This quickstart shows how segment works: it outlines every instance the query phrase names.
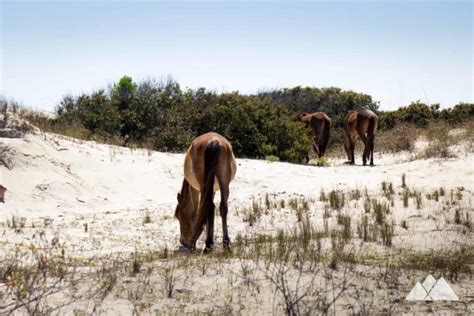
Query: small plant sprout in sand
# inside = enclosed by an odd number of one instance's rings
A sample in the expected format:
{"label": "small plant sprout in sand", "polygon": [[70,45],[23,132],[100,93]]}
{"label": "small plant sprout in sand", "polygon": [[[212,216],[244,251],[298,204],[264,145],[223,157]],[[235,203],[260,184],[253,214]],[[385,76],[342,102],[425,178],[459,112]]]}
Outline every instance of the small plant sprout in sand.
{"label": "small plant sprout in sand", "polygon": [[310,164],[315,165],[320,167],[324,167],[329,166],[329,163],[327,159],[323,157],[319,157],[321,158],[318,158],[311,160]]}
{"label": "small plant sprout in sand", "polygon": [[381,235],[383,243],[385,246],[390,247],[392,246],[392,241],[394,234],[394,226],[393,221],[389,223],[385,222],[384,222],[381,228]]}
{"label": "small plant sprout in sand", "polygon": [[385,219],[385,215],[390,213],[390,209],[387,203],[378,201],[379,200],[374,199],[373,202],[374,217],[377,224],[382,225]]}
{"label": "small plant sprout in sand", "polygon": [[454,219],[454,223],[459,225],[460,223],[461,225],[461,212],[460,208],[456,208],[455,210]]}
{"label": "small plant sprout in sand", "polygon": [[265,206],[268,211],[271,207],[271,202],[269,196],[269,195],[267,192],[265,195]]}
{"label": "small plant sprout in sand", "polygon": [[371,207],[371,201],[370,197],[366,197],[364,200],[364,209],[365,213],[370,213]]}
{"label": "small plant sprout in sand", "polygon": [[406,209],[409,205],[409,202],[410,192],[408,188],[404,188],[406,189],[403,191],[402,199],[403,201],[403,205]]}
{"label": "small plant sprout in sand", "polygon": [[131,271],[131,275],[133,276],[139,273],[142,265],[141,259],[138,255],[135,249],[135,254],[134,252],[133,256]]}
{"label": "small plant sprout in sand", "polygon": [[417,191],[414,192],[415,198],[417,209],[421,209],[422,207],[422,197],[421,192]]}
{"label": "small plant sprout in sand", "polygon": [[16,233],[20,233],[25,228],[26,224],[26,218],[13,215],[12,215],[10,219],[7,219],[7,226],[8,228],[12,228]]}
{"label": "small plant sprout in sand", "polygon": [[464,187],[459,187],[457,188],[456,189],[456,197],[458,201],[461,201],[463,196]]}
{"label": "small plant sprout in sand", "polygon": [[321,188],[320,195],[319,201],[320,200],[322,202],[326,202],[327,200],[325,192],[323,188]]}
{"label": "small plant sprout in sand", "polygon": [[175,290],[177,276],[176,275],[176,270],[175,263],[171,262],[166,264],[161,269],[161,275],[163,282],[163,289],[166,297],[168,298],[172,298],[174,293],[174,288]]}
{"label": "small plant sprout in sand", "polygon": [[297,198],[294,198],[290,199],[288,203],[289,207],[296,211],[298,210],[298,200]]}
{"label": "small plant sprout in sand", "polygon": [[339,225],[342,225],[342,229],[341,234],[342,238],[348,242],[352,237],[351,221],[351,217],[348,215],[344,215],[346,214],[339,213],[337,216],[337,221]]}
{"label": "small plant sprout in sand", "polygon": [[245,209],[244,212],[243,220],[244,222],[248,222],[250,226],[253,226],[259,218],[260,218],[264,211],[261,205],[260,200],[254,198],[250,207]]}
{"label": "small plant sprout in sand", "polygon": [[285,200],[283,199],[281,200],[280,201],[280,208],[283,208],[281,209],[285,208]]}
{"label": "small plant sprout in sand", "polygon": [[351,200],[359,200],[361,197],[361,193],[359,189],[354,189],[356,190],[351,190],[351,192],[350,196]]}
{"label": "small plant sprout in sand", "polygon": [[364,214],[362,216],[358,226],[357,227],[357,233],[359,238],[361,239],[365,242],[369,241],[369,220],[368,216]]}
{"label": "small plant sprout in sand", "polygon": [[343,206],[344,207],[345,202],[344,193],[340,192],[336,190],[332,190],[329,195],[329,199],[331,208],[340,210]]}
{"label": "small plant sprout in sand", "polygon": [[439,196],[444,197],[445,195],[445,191],[444,187],[440,187],[439,192]]}
{"label": "small plant sprout in sand", "polygon": [[408,225],[406,220],[402,220],[401,223],[401,227],[405,229],[408,229]]}
{"label": "small plant sprout in sand", "polygon": [[382,188],[382,193],[389,201],[391,198],[391,197],[395,192],[393,188],[393,184],[390,182],[383,181],[381,186]]}
{"label": "small plant sprout in sand", "polygon": [[152,222],[150,214],[148,210],[147,210],[144,217],[143,222],[143,224],[148,224]]}
{"label": "small plant sprout in sand", "polygon": [[14,150],[7,145],[0,143],[0,166],[4,165],[7,169],[11,170],[13,167],[13,162]]}

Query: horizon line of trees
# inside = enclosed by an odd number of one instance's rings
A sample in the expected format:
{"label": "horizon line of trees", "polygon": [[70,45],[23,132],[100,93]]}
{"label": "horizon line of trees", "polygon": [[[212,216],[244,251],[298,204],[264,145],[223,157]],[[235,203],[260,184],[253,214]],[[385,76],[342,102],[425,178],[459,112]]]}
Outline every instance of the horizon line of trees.
{"label": "horizon line of trees", "polygon": [[56,117],[47,119],[47,125],[53,131],[60,131],[66,129],[80,131],[83,138],[104,140],[119,139],[124,144],[146,144],[146,147],[162,151],[180,152],[186,149],[194,137],[209,131],[216,131],[230,140],[237,156],[251,158],[263,158],[267,156],[275,156],[284,161],[299,163],[304,162],[310,149],[310,140],[305,126],[294,119],[299,112],[326,112],[332,120],[332,128],[329,147],[343,145],[342,127],[347,111],[365,108],[373,111],[379,115],[379,130],[390,130],[400,123],[414,124],[418,127],[426,127],[429,122],[442,120],[451,124],[474,118],[474,103],[460,103],[448,109],[440,109],[439,104],[427,104],[417,101],[393,111],[379,111],[379,102],[374,101],[370,95],[333,87],[326,88],[304,87],[284,88],[247,95],[236,92],[217,93],[203,88],[181,90],[179,83],[170,78],[160,81],[149,79],[136,83],[130,76],[123,76],[119,81],[104,89],[75,96],[66,95],[55,109]]}

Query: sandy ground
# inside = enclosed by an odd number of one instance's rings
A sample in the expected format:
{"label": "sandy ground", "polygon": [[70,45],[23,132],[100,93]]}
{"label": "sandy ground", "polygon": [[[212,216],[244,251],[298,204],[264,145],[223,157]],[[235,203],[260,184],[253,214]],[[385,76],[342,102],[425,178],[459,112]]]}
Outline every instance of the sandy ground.
{"label": "sandy ground", "polygon": [[[79,258],[96,258],[159,250],[165,247],[172,250],[178,248],[179,222],[173,217],[177,194],[183,178],[183,155],[157,152],[141,149],[130,149],[71,139],[48,133],[34,133],[21,138],[0,139],[14,150],[14,167],[10,170],[0,166],[0,183],[8,188],[4,204],[0,204],[0,259],[8,257],[21,245],[52,243],[61,245],[67,254]],[[344,160],[332,159],[328,167],[321,167],[245,159],[238,159],[237,178],[231,183],[228,220],[231,241],[240,236],[253,237],[256,233],[274,235],[280,230],[291,231],[298,223],[296,212],[288,206],[288,201],[295,198],[310,200],[309,218],[315,229],[323,231],[325,202],[319,200],[322,189],[326,194],[333,190],[347,194],[356,189],[372,198],[382,199],[381,182],[392,183],[394,188],[393,205],[388,216],[395,226],[395,234],[392,249],[399,251],[440,251],[463,246],[474,247],[473,229],[467,231],[454,223],[455,209],[474,217],[472,202],[474,186],[474,154],[466,150],[462,143],[450,149],[457,157],[448,159],[414,159],[411,153],[375,155],[375,167],[352,166],[344,164]],[[184,304],[183,311],[203,310],[218,313],[224,312],[194,300],[177,303],[176,299],[163,299],[140,310],[145,313],[162,310],[169,304],[175,308]],[[272,207],[264,212],[252,226],[244,218],[254,200],[263,203],[266,196],[277,204],[283,199],[287,202],[285,207]],[[134,312],[130,302],[118,297],[108,297],[97,313],[113,314],[117,313],[128,314]],[[265,314],[280,314],[281,306],[275,308],[274,295],[269,292],[265,302],[253,301],[239,313],[252,314],[262,308]],[[355,224],[364,213],[363,200],[348,200],[338,213],[348,215]],[[402,174],[406,175],[407,187],[422,193],[422,207],[417,207],[412,197],[408,207],[403,207],[401,181]],[[228,287],[228,278],[218,274],[214,277],[196,277],[190,286],[194,291],[201,285],[223,283],[220,288]],[[453,288],[462,293],[464,299],[472,303],[473,283],[469,276],[467,283],[454,283]],[[377,243],[365,243],[364,252],[385,253],[384,247]],[[438,201],[427,199],[425,195],[444,187],[445,195]],[[24,220],[25,226],[20,233],[9,227],[13,218]],[[225,272],[240,271],[242,262],[227,262]],[[220,243],[222,233],[219,216],[216,221],[216,243]],[[337,226],[335,215],[329,220],[331,225]],[[415,276],[422,280],[425,272],[416,272]],[[404,306],[399,312],[410,313],[411,309]],[[413,278],[407,278],[405,287],[414,282]],[[91,307],[80,305],[89,314]],[[341,311],[351,313],[342,304]],[[398,299],[402,300],[406,293],[400,293]],[[180,309],[171,309],[172,313],[179,313]],[[151,221],[143,222],[148,215]],[[63,308],[62,312],[74,310]],[[401,227],[403,221],[407,228]]]}

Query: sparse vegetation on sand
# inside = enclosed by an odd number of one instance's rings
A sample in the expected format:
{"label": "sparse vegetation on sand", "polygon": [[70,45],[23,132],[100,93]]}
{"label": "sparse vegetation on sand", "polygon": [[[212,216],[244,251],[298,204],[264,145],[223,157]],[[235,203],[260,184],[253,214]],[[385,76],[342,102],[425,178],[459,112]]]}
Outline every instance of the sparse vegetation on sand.
{"label": "sparse vegetation on sand", "polygon": [[[283,197],[276,194],[266,194],[252,200],[249,206],[244,206],[236,213],[245,225],[234,238],[229,252],[219,248],[210,254],[182,252],[165,247],[146,250],[138,245],[130,252],[101,255],[97,254],[85,256],[74,246],[68,245],[55,223],[50,220],[30,221],[17,216],[12,216],[2,228],[5,234],[34,242],[7,244],[0,262],[0,312],[58,313],[70,310],[85,314],[100,311],[128,310],[132,313],[231,313],[235,312],[250,313],[262,310],[293,315],[347,311],[347,307],[359,313],[369,306],[372,311],[382,312],[388,303],[393,313],[407,311],[402,303],[417,278],[422,279],[428,274],[446,277],[462,296],[459,285],[469,279],[472,273],[474,250],[469,241],[473,233],[471,221],[473,211],[467,208],[471,194],[460,188],[449,190],[453,194],[440,194],[438,188],[438,200],[429,199],[430,208],[445,207],[440,216],[426,208],[426,203],[409,205],[408,210],[428,213],[426,223],[436,220],[441,235],[453,223],[463,228],[457,236],[460,246],[435,249],[430,252],[413,249],[402,241],[407,232],[416,233],[410,223],[411,217],[402,214],[402,221],[394,217],[403,208],[403,201],[394,200],[395,208],[389,207],[392,196],[409,192],[408,199],[415,199],[425,195],[406,184],[404,188],[391,185],[389,181],[382,181],[376,191],[354,188],[347,190],[321,190],[316,197],[292,196]],[[145,232],[153,225],[159,225],[148,210],[140,210],[135,220]],[[264,223],[287,211],[286,224],[272,232],[263,232]],[[89,247],[102,247],[93,243],[97,229],[83,231],[83,221],[76,224],[80,231],[89,234]],[[449,309],[462,313],[470,309],[469,304],[451,303]],[[118,238],[118,234],[108,236],[112,240]],[[122,224],[113,219],[114,227]],[[212,297],[212,304],[203,303]],[[419,312],[428,311],[417,306]],[[369,299],[364,293],[373,293]],[[52,236],[52,230],[60,233]],[[131,224],[127,218],[124,223]]]}
{"label": "sparse vegetation on sand", "polygon": [[[381,129],[380,149],[384,148],[383,141],[392,142],[390,130],[400,143],[387,143],[386,152],[406,151],[406,161],[397,163],[398,156],[390,153],[377,160],[387,164],[368,169],[342,165],[341,161],[333,158],[325,168],[241,159],[230,195],[228,224],[231,242],[230,251],[225,251],[219,242],[210,254],[202,254],[204,239],[199,240],[196,253],[179,250],[179,226],[174,216],[176,191],[182,180],[182,156],[73,140],[47,133],[31,134],[22,139],[8,139],[5,145],[12,150],[13,170],[4,169],[9,178],[54,170],[54,176],[25,190],[15,182],[9,189],[11,197],[31,206],[27,209],[10,209],[10,195],[2,207],[6,215],[0,222],[0,314],[103,314],[244,314],[267,313],[296,315],[353,313],[367,314],[429,313],[434,305],[406,305],[403,299],[414,285],[428,274],[445,277],[463,301],[447,303],[435,311],[465,313],[472,310],[472,302],[465,299],[472,290],[473,227],[472,190],[467,181],[452,172],[467,169],[460,164],[473,158],[468,145],[471,135],[464,127],[449,131],[448,152],[458,156],[451,160],[442,152],[433,156],[417,156],[443,136],[436,125],[444,118],[429,118],[427,126],[412,127],[424,142],[405,144],[412,140],[394,130]],[[67,157],[88,157],[87,164],[97,166],[85,176],[80,164],[30,149],[42,147],[48,153],[59,152]],[[269,160],[287,160],[275,154],[287,147],[276,148],[268,147],[263,152]],[[83,127],[74,133],[88,133],[84,138],[101,140],[100,134]],[[239,102],[241,95],[213,95],[216,99]],[[215,240],[222,238],[221,217],[216,217]],[[125,137],[118,134],[110,142],[125,145]],[[44,127],[58,121],[36,118]],[[126,146],[136,146],[144,143],[128,138]],[[155,195],[166,196],[166,200],[155,199]],[[39,214],[35,211],[51,201]],[[246,114],[260,113],[256,108]],[[148,178],[146,186],[139,182]],[[218,193],[215,202],[219,208]],[[167,139],[172,143],[175,135]]]}
{"label": "sparse vegetation on sand", "polygon": [[0,166],[2,165],[8,169],[12,169],[13,167],[13,157],[14,153],[12,149],[7,145],[0,143]]}

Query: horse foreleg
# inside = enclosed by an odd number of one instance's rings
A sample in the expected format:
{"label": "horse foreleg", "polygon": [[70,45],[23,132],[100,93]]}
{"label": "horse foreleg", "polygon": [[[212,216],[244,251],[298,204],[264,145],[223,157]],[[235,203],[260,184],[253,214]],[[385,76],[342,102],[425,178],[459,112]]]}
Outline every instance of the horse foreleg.
{"label": "horse foreleg", "polygon": [[193,230],[191,240],[191,248],[196,248],[196,243],[202,233],[204,227],[204,223],[196,222],[193,227]]}
{"label": "horse foreleg", "polygon": [[350,144],[350,157],[351,155],[350,160],[351,164],[355,164],[355,153],[354,155],[355,147],[355,139],[351,139]]}

